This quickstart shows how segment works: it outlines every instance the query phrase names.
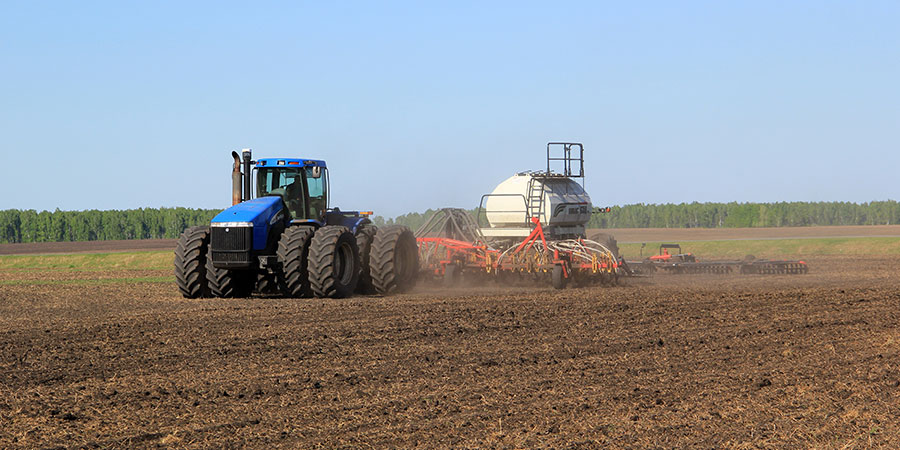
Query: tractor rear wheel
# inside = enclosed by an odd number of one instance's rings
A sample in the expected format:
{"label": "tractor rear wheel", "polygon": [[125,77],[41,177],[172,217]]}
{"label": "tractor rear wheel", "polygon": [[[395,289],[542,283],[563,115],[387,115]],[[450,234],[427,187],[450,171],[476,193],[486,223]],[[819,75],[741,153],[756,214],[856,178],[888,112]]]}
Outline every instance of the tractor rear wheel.
{"label": "tractor rear wheel", "polygon": [[309,226],[294,226],[286,229],[279,240],[277,252],[277,258],[281,265],[281,270],[279,274],[279,288],[285,296],[307,298],[312,296],[308,273],[308,260],[310,245],[315,229]]}
{"label": "tractor rear wheel", "polygon": [[415,283],[418,272],[418,251],[415,237],[408,227],[397,225],[379,228],[372,245],[370,260],[371,274],[373,284],[378,293],[382,295],[403,292],[411,288]]}
{"label": "tractor rear wheel", "polygon": [[206,265],[209,243],[209,227],[203,226],[187,228],[180,237],[177,243],[174,260],[176,283],[181,294],[186,298],[195,298],[206,297],[210,295],[206,277]]}
{"label": "tractor rear wheel", "polygon": [[207,272],[206,276],[210,291],[213,296],[225,298],[245,298],[250,296],[256,284],[256,273],[249,271],[232,270],[216,268],[213,265],[211,259],[207,259]]}
{"label": "tractor rear wheel", "polygon": [[359,252],[356,239],[350,230],[343,226],[331,225],[319,229],[313,236],[309,249],[308,268],[309,280],[312,291],[318,297],[341,298],[351,296],[356,288],[358,283],[360,274],[359,265]]}
{"label": "tractor rear wheel", "polygon": [[372,243],[377,232],[377,228],[373,225],[367,224],[359,227],[356,234],[356,239],[359,252],[360,273],[359,282],[357,288],[357,292],[364,294],[370,294],[375,293],[375,289],[372,283],[370,264],[370,259]]}

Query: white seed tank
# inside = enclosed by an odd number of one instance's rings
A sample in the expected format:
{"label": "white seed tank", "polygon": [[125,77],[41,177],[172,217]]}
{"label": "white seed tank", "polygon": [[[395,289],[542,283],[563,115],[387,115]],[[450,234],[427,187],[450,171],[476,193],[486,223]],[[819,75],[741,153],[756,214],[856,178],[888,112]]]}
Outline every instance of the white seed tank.
{"label": "white seed tank", "polygon": [[584,226],[591,218],[592,206],[590,197],[580,185],[570,178],[559,176],[549,176],[539,173],[519,173],[502,182],[485,199],[485,212],[490,228],[481,229],[486,235],[501,236],[520,236],[532,227],[530,217],[537,217],[546,233],[551,235],[584,236]]}

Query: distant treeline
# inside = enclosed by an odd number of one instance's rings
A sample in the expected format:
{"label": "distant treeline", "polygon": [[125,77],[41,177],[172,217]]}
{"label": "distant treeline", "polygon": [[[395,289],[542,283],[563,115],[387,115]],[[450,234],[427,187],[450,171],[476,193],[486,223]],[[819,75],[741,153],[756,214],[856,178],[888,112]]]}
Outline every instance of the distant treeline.
{"label": "distant treeline", "polygon": [[[701,228],[821,226],[838,225],[880,225],[900,223],[900,202],[889,200],[865,203],[835,202],[723,203],[639,204],[611,207],[609,212],[593,214],[587,228]],[[423,213],[412,213],[386,220],[381,219],[383,223],[405,224],[414,230],[428,219],[435,211],[429,210]]]}
{"label": "distant treeline", "polygon": [[0,211],[0,243],[17,243],[40,242],[114,240],[162,238],[178,238],[185,228],[208,223],[220,210],[179,208],[142,209],[101,211],[97,210],[79,211],[63,211],[5,210]]}
{"label": "distant treeline", "polygon": [[889,200],[865,203],[835,202],[717,203],[648,204],[640,204],[612,207],[609,213],[595,214],[590,223],[591,228],[706,228],[824,226],[849,225],[887,225],[900,223],[900,202]]}
{"label": "distant treeline", "polygon": [[[728,203],[637,204],[611,207],[610,212],[593,214],[588,228],[685,228],[822,226],[835,225],[880,225],[900,223],[900,202],[889,200],[867,203],[831,202]],[[62,211],[6,210],[0,211],[0,243],[111,240],[162,238],[177,238],[186,227],[208,223],[221,210],[178,208],[144,209],[100,211]],[[423,213],[410,213],[391,219],[373,217],[376,224],[403,224],[416,231],[436,210],[429,210]]]}

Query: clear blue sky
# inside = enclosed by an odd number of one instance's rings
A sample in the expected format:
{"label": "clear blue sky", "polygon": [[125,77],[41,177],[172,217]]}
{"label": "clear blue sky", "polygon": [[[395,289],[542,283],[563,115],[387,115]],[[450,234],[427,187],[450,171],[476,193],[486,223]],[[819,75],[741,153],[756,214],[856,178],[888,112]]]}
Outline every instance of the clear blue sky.
{"label": "clear blue sky", "polygon": [[2,2],[0,6],[0,140],[2,163],[0,209],[117,209],[166,206],[225,207],[230,203],[230,150],[253,147],[255,156],[294,156],[326,159],[331,169],[334,204],[345,209],[372,209],[385,217],[442,206],[474,207],[482,194],[516,171],[542,168],[546,141],[571,140],[585,143],[587,187],[596,205],[705,201],[864,201],[900,198],[900,1],[521,2],[244,2]]}

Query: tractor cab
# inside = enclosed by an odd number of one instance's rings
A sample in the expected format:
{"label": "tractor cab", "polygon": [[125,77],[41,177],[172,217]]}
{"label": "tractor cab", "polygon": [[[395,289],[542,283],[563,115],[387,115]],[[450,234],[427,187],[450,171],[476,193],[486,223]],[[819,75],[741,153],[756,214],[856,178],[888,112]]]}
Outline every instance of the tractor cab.
{"label": "tractor cab", "polygon": [[255,165],[256,177],[256,194],[258,198],[268,196],[277,196],[282,198],[293,220],[321,220],[325,215],[328,205],[328,181],[325,161],[312,160],[267,158],[258,160]]}

